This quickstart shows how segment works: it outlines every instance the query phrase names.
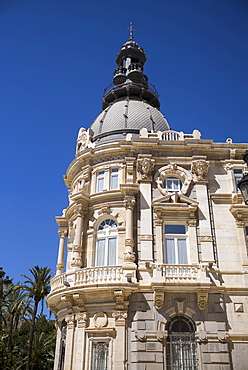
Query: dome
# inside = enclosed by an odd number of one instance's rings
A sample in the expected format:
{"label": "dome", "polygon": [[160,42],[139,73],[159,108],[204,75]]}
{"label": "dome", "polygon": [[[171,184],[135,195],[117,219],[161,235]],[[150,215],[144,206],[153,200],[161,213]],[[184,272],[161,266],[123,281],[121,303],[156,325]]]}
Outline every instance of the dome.
{"label": "dome", "polygon": [[112,103],[104,110],[99,115],[92,124],[91,129],[93,132],[93,141],[117,139],[123,139],[127,133],[131,133],[134,136],[139,136],[139,132],[142,128],[146,128],[150,132],[166,131],[170,129],[169,125],[165,118],[158,109],[154,107],[142,100],[125,98]]}

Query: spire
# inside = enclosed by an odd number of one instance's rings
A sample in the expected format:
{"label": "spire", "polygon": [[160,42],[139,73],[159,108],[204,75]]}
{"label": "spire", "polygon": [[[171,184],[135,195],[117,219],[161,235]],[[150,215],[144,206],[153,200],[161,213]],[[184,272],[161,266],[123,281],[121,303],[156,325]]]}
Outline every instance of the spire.
{"label": "spire", "polygon": [[133,42],[133,31],[134,31],[133,27],[132,22],[130,22],[129,31],[129,40],[132,40]]}
{"label": "spire", "polygon": [[114,74],[113,83],[105,89],[103,98],[102,107],[104,109],[111,103],[118,99],[127,97],[142,99],[158,109],[160,106],[158,98],[158,94],[154,86],[148,82],[148,77],[143,72],[146,59],[146,55],[143,48],[142,48],[134,41],[133,32],[134,31],[132,21],[129,27],[129,38],[127,42],[123,44],[116,58],[117,69],[115,67]]}

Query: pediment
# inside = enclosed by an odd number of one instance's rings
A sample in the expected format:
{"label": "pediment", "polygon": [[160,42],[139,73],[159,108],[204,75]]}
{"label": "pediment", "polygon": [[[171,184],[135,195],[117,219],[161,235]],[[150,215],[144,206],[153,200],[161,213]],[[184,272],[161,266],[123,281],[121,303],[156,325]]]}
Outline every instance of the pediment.
{"label": "pediment", "polygon": [[192,199],[191,199],[184,195],[177,193],[171,193],[173,194],[168,194],[152,202],[152,205],[156,214],[160,216],[173,213],[177,213],[179,212],[184,217],[195,217],[195,213],[198,208],[199,203]]}

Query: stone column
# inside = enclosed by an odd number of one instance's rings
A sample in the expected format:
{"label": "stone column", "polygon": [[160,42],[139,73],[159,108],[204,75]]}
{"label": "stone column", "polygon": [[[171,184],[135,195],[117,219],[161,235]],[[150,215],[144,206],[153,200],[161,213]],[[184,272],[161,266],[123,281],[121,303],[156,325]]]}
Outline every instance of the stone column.
{"label": "stone column", "polygon": [[73,354],[74,333],[75,329],[75,319],[74,314],[70,314],[65,317],[65,321],[67,322],[67,331],[66,338],[65,357],[65,362],[64,369],[69,370],[73,370],[72,366]]}
{"label": "stone column", "polygon": [[215,262],[214,254],[213,237],[211,226],[211,217],[209,209],[209,201],[206,176],[207,176],[209,166],[209,162],[205,160],[205,157],[193,157],[194,160],[192,161],[191,170],[194,175],[194,179],[196,192],[197,196],[197,200],[199,203],[199,229],[200,235],[199,235],[201,246],[201,254],[202,260],[200,261],[206,263],[211,262]]}
{"label": "stone column", "polygon": [[127,360],[126,347],[126,323],[127,313],[124,311],[115,311],[112,315],[115,319],[115,325],[117,334],[114,342],[113,355],[113,368],[116,370],[122,370],[126,369],[125,364]]}
{"label": "stone column", "polygon": [[56,268],[56,275],[58,275],[62,274],[64,267],[64,254],[65,242],[67,234],[67,230],[63,228],[60,228],[58,231],[58,232],[60,236],[59,246],[58,257]]}
{"label": "stone column", "polygon": [[126,196],[124,200],[124,204],[126,209],[126,232],[125,247],[124,258],[125,264],[133,264],[135,260],[135,255],[133,251],[134,244],[133,233],[133,211],[135,203],[135,199],[134,196]]}
{"label": "stone column", "polygon": [[87,325],[87,317],[88,317],[86,312],[81,312],[77,314],[76,313],[75,318],[77,322],[77,327],[75,337],[74,347],[73,366],[73,370],[82,370],[82,366],[85,362],[85,329]]}
{"label": "stone column", "polygon": [[153,245],[152,222],[152,207],[151,205],[152,201],[152,197],[151,182],[152,184],[151,174],[153,170],[155,164],[155,160],[151,158],[151,155],[139,155],[139,159],[137,161],[138,180],[140,183],[140,209],[141,217],[140,224],[141,222],[140,233],[140,241],[141,245],[140,252],[140,263],[153,262]]}
{"label": "stone column", "polygon": [[77,207],[74,213],[74,214],[76,218],[76,225],[75,236],[72,254],[71,267],[74,268],[78,268],[82,267],[82,255],[81,257],[82,251],[82,241],[83,223],[83,219],[84,215],[86,212],[86,208],[81,206]]}
{"label": "stone column", "polygon": [[197,239],[196,230],[197,220],[195,219],[188,219],[187,223],[188,225],[188,239],[190,240],[190,244],[189,253],[190,253],[189,258],[189,263],[192,264],[198,264],[198,258]]}

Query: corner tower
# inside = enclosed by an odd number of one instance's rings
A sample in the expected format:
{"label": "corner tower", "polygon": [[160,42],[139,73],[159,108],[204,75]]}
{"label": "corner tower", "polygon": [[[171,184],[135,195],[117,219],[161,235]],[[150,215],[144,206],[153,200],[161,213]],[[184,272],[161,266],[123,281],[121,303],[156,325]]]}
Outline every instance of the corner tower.
{"label": "corner tower", "polygon": [[[236,234],[236,221],[240,222],[240,215],[247,217],[248,213],[243,209],[241,197],[236,191],[232,168],[238,169],[242,162],[241,157],[246,145],[225,143],[217,144],[209,140],[202,140],[199,131],[195,130],[190,134],[172,131],[159,109],[160,105],[155,87],[149,84],[147,76],[143,73],[146,56],[144,50],[135,42],[131,27],[129,40],[122,46],[116,59],[117,67],[114,71],[113,83],[104,91],[102,110],[89,129],[80,128],[77,140],[75,158],[68,167],[64,180],[69,190],[69,205],[57,219],[60,238],[56,275],[51,282],[51,292],[48,297],[49,308],[55,313],[58,327],[54,370],[126,370],[203,369],[208,368],[229,369],[230,349],[227,343],[231,335],[229,328],[234,326],[235,314],[224,306],[235,290],[230,279],[230,273],[243,293],[247,288],[241,276],[241,261],[246,254],[244,229]],[[230,238],[224,237],[221,230],[225,228],[225,222],[237,243],[240,255],[230,247],[225,251]],[[238,327],[239,335],[233,334],[233,344],[248,335],[243,333],[242,324]],[[241,309],[245,297],[233,298],[237,303],[237,309]],[[220,352],[222,356],[212,356],[213,348]],[[235,369],[242,369],[237,362]],[[224,219],[219,216],[225,213]]]}

